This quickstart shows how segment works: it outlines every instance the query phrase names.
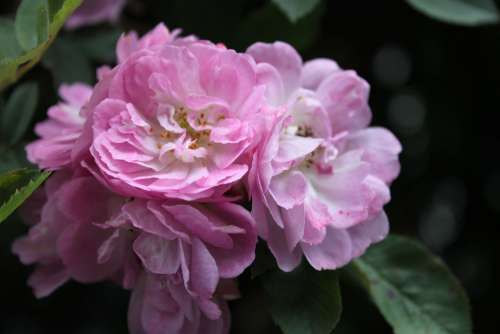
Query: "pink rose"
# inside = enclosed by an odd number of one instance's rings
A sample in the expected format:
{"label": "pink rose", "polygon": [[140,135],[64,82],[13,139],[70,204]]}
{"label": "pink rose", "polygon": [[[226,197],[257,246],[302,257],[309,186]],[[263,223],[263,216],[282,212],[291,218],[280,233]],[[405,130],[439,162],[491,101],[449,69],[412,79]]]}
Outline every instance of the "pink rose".
{"label": "pink rose", "polygon": [[41,138],[26,146],[29,161],[44,169],[59,169],[70,164],[71,160],[71,152],[76,141],[81,134],[85,120],[80,114],[80,110],[90,97],[92,93],[92,88],[84,84],[78,83],[70,85],[61,85],[58,92],[64,101],[50,108],[48,112],[49,119],[36,125],[35,131]]}
{"label": "pink rose", "polygon": [[[53,175],[39,192],[38,196],[45,200],[38,216],[33,216],[38,221],[32,222],[28,235],[15,241],[13,245],[13,251],[21,260],[25,264],[36,264],[35,272],[31,276],[28,282],[33,289],[37,297],[44,297],[71,278],[84,283],[92,282],[119,277],[125,271],[133,269],[133,265],[129,261],[126,247],[116,247],[107,256],[103,256],[102,244],[112,236],[112,230],[103,229],[97,226],[111,219],[118,213],[123,200],[113,195],[98,182],[91,177],[83,175],[73,175],[64,170]],[[39,202],[40,198],[34,198]]]}
{"label": "pink rose", "polygon": [[27,236],[22,237],[14,242],[13,251],[24,264],[35,264],[36,268],[28,282],[37,297],[44,297],[70,279],[85,283],[107,280],[115,281],[126,289],[134,289],[130,309],[130,328],[133,333],[155,333],[164,328],[169,328],[169,333],[227,333],[229,324],[228,310],[224,300],[237,297],[238,293],[229,279],[237,277],[254,261],[257,237],[252,216],[247,210],[236,204],[226,202],[202,204],[192,204],[180,201],[128,200],[112,193],[100,183],[81,169],[71,172],[66,169],[55,173],[27,205],[31,227]]}
{"label": "pink rose", "polygon": [[66,22],[66,27],[69,29],[74,29],[83,26],[93,25],[107,21],[113,22],[117,20],[125,4],[126,0],[83,0],[82,5],[78,8],[76,10]]}
{"label": "pink rose", "polygon": [[[42,169],[58,170],[25,206],[30,229],[27,235],[15,241],[13,251],[23,263],[37,266],[29,281],[37,297],[46,296],[69,279],[85,283],[110,280],[133,292],[129,308],[129,329],[133,333],[225,334],[229,332],[229,313],[226,301],[239,295],[234,280],[254,261],[257,235],[265,239],[281,270],[292,271],[304,256],[315,270],[339,268],[359,256],[373,243],[382,240],[388,232],[388,221],[382,207],[391,200],[389,186],[399,173],[400,143],[387,129],[370,127],[371,111],[368,105],[369,85],[353,71],[345,71],[330,59],[315,59],[305,63],[290,45],[280,42],[272,44],[256,43],[243,54],[192,36],[180,38],[161,24],[140,39],[134,32],[121,36],[116,49],[118,64],[115,68],[103,67],[98,70],[99,83],[93,88],[80,84],[60,87],[60,95],[65,100],[49,110],[49,119],[37,125],[35,131],[41,138],[27,146],[28,158]],[[251,213],[240,204],[229,202],[246,198],[252,205]],[[88,0],[83,8],[93,7]]]}
{"label": "pink rose", "polygon": [[262,141],[254,157],[249,183],[252,195],[252,212],[258,225],[259,235],[266,240],[281,269],[287,271],[293,270],[299,263],[303,253],[314,269],[335,269],[360,256],[369,245],[384,238],[388,231],[388,222],[382,208],[390,199],[389,185],[399,173],[398,153],[402,150],[399,142],[388,130],[380,128],[366,128],[372,118],[368,102],[369,85],[353,71],[341,70],[335,62],[325,59],[312,60],[304,65],[298,53],[288,44],[277,42],[273,44],[256,43],[248,49],[247,53],[253,56],[257,63],[258,80],[266,85],[267,104],[285,107],[285,112],[275,116],[274,121],[269,122],[269,133]]}
{"label": "pink rose", "polygon": [[96,87],[89,103],[85,109],[87,120],[82,138],[75,149],[75,157],[85,160],[84,165],[98,178],[112,189],[125,196],[148,198],[175,198],[187,200],[203,199],[220,197],[234,182],[241,180],[248,170],[248,153],[255,143],[260,127],[264,87],[257,83],[255,64],[251,57],[210,43],[197,41],[178,44],[157,44],[133,52],[120,64],[111,71],[105,74]]}

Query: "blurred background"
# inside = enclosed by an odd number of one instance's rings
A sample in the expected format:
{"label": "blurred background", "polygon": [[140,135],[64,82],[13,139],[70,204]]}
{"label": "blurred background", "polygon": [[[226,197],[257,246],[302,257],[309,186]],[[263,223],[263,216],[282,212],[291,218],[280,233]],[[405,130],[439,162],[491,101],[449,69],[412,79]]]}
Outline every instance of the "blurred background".
{"label": "blurred background", "polygon": [[[40,97],[34,122],[43,119],[47,108],[57,101],[55,86],[62,81],[80,79],[90,82],[94,80],[93,68],[100,63],[113,63],[113,44],[120,31],[133,29],[143,33],[162,20],[171,28],[183,28],[183,34],[194,34],[242,51],[253,42],[283,40],[297,46],[305,60],[317,57],[334,58],[343,68],[355,70],[372,85],[370,101],[374,116],[374,125],[387,127],[395,133],[403,144],[402,173],[391,189],[393,198],[387,209],[393,232],[418,238],[447,263],[468,291],[472,307],[475,333],[500,333],[497,309],[500,291],[495,284],[499,281],[500,229],[500,153],[499,109],[500,87],[500,26],[466,27],[447,24],[428,18],[400,0],[371,1],[359,0],[325,0],[309,14],[294,24],[270,1],[236,0],[207,1],[183,0],[129,0],[116,27],[105,25],[62,33],[61,42],[56,42],[42,62],[22,80],[39,82]],[[10,252],[10,243],[27,229],[12,216],[9,222],[2,223],[0,237],[0,333],[125,333],[128,294],[110,284],[82,285],[74,283],[67,284],[48,298],[36,300],[25,283],[32,268],[25,268]],[[343,289],[344,309],[342,321],[335,333],[391,333],[389,328],[361,290],[344,283]],[[22,161],[22,144],[15,150],[1,154],[2,170]],[[18,1],[4,0],[0,2],[0,15],[13,15]],[[87,52],[75,52],[77,38],[88,43]],[[70,66],[66,74],[60,74],[63,66]],[[271,332],[254,329],[248,333]],[[233,328],[235,333],[244,332],[242,328]]]}

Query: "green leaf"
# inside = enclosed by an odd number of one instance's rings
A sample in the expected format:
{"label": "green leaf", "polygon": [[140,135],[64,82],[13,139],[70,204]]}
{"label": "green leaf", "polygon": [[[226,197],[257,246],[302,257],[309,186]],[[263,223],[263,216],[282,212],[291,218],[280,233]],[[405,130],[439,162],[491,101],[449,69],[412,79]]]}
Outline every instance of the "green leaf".
{"label": "green leaf", "polygon": [[287,16],[291,22],[295,22],[310,13],[320,2],[320,0],[272,0],[272,2],[282,10]]}
{"label": "green leaf", "polygon": [[[16,57],[12,57],[0,58],[0,90],[18,80],[21,76],[38,63],[42,56],[48,48],[57,35],[62,26],[66,20],[81,3],[83,0],[65,0],[62,6],[60,6],[58,11],[50,15],[52,18],[48,27],[48,39],[35,47]],[[52,10],[57,7],[50,7],[48,11]],[[39,36],[37,35],[37,40],[39,40]],[[57,4],[57,1],[53,3]]]}
{"label": "green leaf", "polygon": [[27,159],[26,154],[25,148],[23,144],[24,143],[20,143],[15,146],[11,147],[5,147],[0,144],[0,174],[12,170],[21,168],[30,167],[31,165]]}
{"label": "green leaf", "polygon": [[[306,16],[295,24],[292,24],[282,12],[274,5],[268,4],[252,12],[241,22],[238,37],[233,41],[237,48],[243,49],[254,43],[257,39],[264,42],[272,42],[279,40],[287,42],[291,44],[299,50],[309,47],[315,40],[320,30],[320,25],[321,19],[325,11],[325,7],[322,3]],[[270,26],[269,22],[274,22]]]}
{"label": "green leaf", "polygon": [[31,50],[44,42],[48,39],[49,17],[49,7],[46,0],[23,0],[19,6],[16,14],[15,25],[16,35],[20,45],[21,45],[24,50]]}
{"label": "green leaf", "polygon": [[35,111],[38,99],[38,88],[36,83],[31,82],[20,85],[16,88],[9,98],[1,115],[1,127],[3,136],[5,136],[5,140],[11,145],[17,143],[24,135],[31,121]]}
{"label": "green leaf", "polygon": [[435,19],[454,24],[472,26],[496,23],[499,21],[500,16],[494,0],[406,0],[413,8]]}
{"label": "green leaf", "polygon": [[342,307],[337,271],[316,271],[307,264],[303,264],[292,272],[288,273],[277,270],[261,276],[263,286],[269,297],[268,304],[272,318],[279,326],[285,334],[328,334],[332,332],[340,318]]}
{"label": "green leaf", "polygon": [[58,38],[44,56],[41,63],[46,67],[50,69],[53,76],[56,87],[63,83],[69,83],[80,82],[91,83],[94,78],[94,74],[92,66],[89,59],[85,55],[80,48],[71,41],[63,38]]}
{"label": "green leaf", "polygon": [[11,170],[4,173],[0,175],[0,205],[7,201],[10,197],[12,193],[28,184],[31,179],[35,177],[39,174],[39,170],[28,168],[20,168],[22,169]]}
{"label": "green leaf", "polygon": [[0,18],[0,45],[2,46],[0,49],[0,59],[5,58],[12,58],[20,55],[23,51],[16,38],[15,33],[15,29],[14,22],[11,20],[3,18]]}
{"label": "green leaf", "polygon": [[41,185],[47,178],[50,174],[50,172],[41,172],[36,170],[24,169],[19,169],[0,175],[0,223],[4,221],[9,216]]}
{"label": "green leaf", "polygon": [[83,35],[79,34],[73,37],[78,41],[78,45],[82,52],[89,58],[96,61],[104,63],[111,63],[116,61],[115,57],[115,50],[117,41],[120,36],[121,32],[113,29],[113,30],[100,31],[87,35]]}
{"label": "green leaf", "polygon": [[89,84],[95,81],[95,73],[92,61],[103,63],[111,63],[115,61],[115,49],[116,43],[120,35],[120,31],[114,30],[108,30],[94,31],[86,35],[79,34],[67,34],[63,37],[57,39],[46,53],[42,59],[42,64],[49,69],[54,78],[54,82],[57,87],[62,83],[84,82]]}
{"label": "green leaf", "polygon": [[52,22],[53,18],[62,7],[63,7],[65,0],[48,0],[49,13],[49,17]]}
{"label": "green leaf", "polygon": [[421,333],[444,334],[464,334],[471,333],[471,325],[470,312],[466,295],[461,286],[444,264],[418,243],[402,237],[390,236],[383,242],[371,247],[365,255],[355,261],[351,266],[352,272],[356,275],[386,319],[393,326],[395,334],[417,334]]}

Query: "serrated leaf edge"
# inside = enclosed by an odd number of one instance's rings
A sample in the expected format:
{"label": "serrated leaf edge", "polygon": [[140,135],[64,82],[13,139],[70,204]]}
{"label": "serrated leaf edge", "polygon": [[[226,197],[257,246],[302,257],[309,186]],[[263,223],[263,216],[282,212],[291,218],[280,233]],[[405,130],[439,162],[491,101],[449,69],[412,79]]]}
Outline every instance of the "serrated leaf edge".
{"label": "serrated leaf edge", "polygon": [[0,207],[0,223],[9,217],[33,192],[50,176],[51,172],[43,172],[38,176],[30,180],[26,185],[20,188],[15,190],[8,200],[3,203]]}

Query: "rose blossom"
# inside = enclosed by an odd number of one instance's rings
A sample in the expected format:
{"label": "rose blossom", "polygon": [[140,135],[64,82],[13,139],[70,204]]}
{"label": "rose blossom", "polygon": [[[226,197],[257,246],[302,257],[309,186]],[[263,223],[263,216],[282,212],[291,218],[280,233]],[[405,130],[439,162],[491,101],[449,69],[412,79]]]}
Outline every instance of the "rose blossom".
{"label": "rose blossom", "polygon": [[49,119],[36,125],[34,132],[42,138],[26,146],[29,161],[44,169],[58,169],[71,163],[71,151],[77,139],[82,134],[83,125],[85,120],[80,115],[80,109],[88,100],[93,92],[90,86],[80,83],[76,83],[71,85],[61,85],[59,89],[59,94],[65,101],[49,108],[48,113]]}
{"label": "rose blossom", "polygon": [[368,103],[369,85],[353,71],[341,70],[335,62],[325,59],[316,59],[304,64],[296,51],[288,44],[277,42],[273,44],[256,43],[246,51],[256,59],[259,81],[266,84],[267,103],[285,108],[269,125],[269,135],[263,139],[254,157],[250,180],[252,199],[252,212],[258,225],[259,235],[266,240],[281,269],[287,271],[294,269],[299,263],[303,253],[314,269],[335,269],[360,256],[369,245],[384,238],[388,231],[388,222],[382,206],[390,200],[389,185],[399,173],[398,154],[402,148],[396,138],[386,129],[367,127],[371,119],[371,112]]}
{"label": "rose blossom", "polygon": [[[38,297],[46,296],[70,278],[83,283],[111,280],[132,291],[129,307],[129,328],[132,333],[203,333],[224,334],[229,332],[229,313],[226,301],[238,295],[233,282],[254,260],[258,233],[267,243],[282,270],[293,271],[304,255],[315,270],[335,269],[361,255],[369,245],[384,238],[388,231],[388,222],[382,207],[390,200],[389,184],[398,176],[400,144],[387,129],[369,127],[371,113],[368,103],[369,85],[352,71],[343,70],[332,60],[317,59],[304,63],[292,46],[279,42],[272,44],[256,43],[244,54],[192,37],[180,38],[161,24],[139,39],[134,32],[121,36],[116,49],[118,64],[115,68],[104,67],[98,70],[99,81],[94,89],[80,84],[61,87],[60,94],[65,101],[51,108],[48,120],[37,125],[36,132],[42,138],[27,146],[29,159],[41,167],[57,171],[28,203],[31,228],[26,236],[15,241],[13,250],[25,264],[37,266],[29,281]],[[245,196],[247,189],[252,199],[252,213],[229,199]]]}
{"label": "rose blossom", "polygon": [[104,75],[96,87],[89,103],[84,110],[87,118],[84,134],[77,146],[75,156],[84,160],[84,166],[109,187],[122,195],[146,198],[175,198],[189,200],[217,198],[235,182],[241,179],[248,172],[248,152],[254,143],[259,130],[261,105],[263,98],[263,86],[258,85],[254,63],[251,57],[210,43],[193,41],[180,44],[161,44],[138,50],[127,57],[125,61]]}
{"label": "rose blossom", "polygon": [[124,274],[130,277],[130,270],[134,271],[134,263],[130,260],[123,244],[113,249],[106,258],[98,259],[98,250],[105,241],[112,236],[113,231],[99,228],[97,224],[106,222],[118,213],[123,199],[113,195],[91,176],[74,174],[66,170],[55,173],[37,193],[33,199],[37,205],[29,205],[29,209],[39,213],[29,215],[36,221],[28,221],[32,226],[29,231],[28,235],[15,241],[13,245],[13,251],[21,260],[25,264],[36,264],[35,272],[31,276],[28,283],[33,289],[37,297],[45,297],[70,278],[84,283],[95,282],[105,279],[111,279]]}
{"label": "rose blossom", "polygon": [[[44,169],[54,170],[69,166],[72,160],[72,151],[77,140],[82,134],[85,117],[81,112],[82,107],[88,102],[92,94],[92,87],[82,83],[64,84],[59,87],[59,94],[63,101],[50,108],[48,112],[49,119],[36,125],[34,132],[42,138],[29,144],[26,148],[29,161]],[[180,31],[176,30],[171,33],[164,24],[158,24],[154,29],[139,39],[134,31],[121,36],[117,43],[116,52],[118,60],[122,62],[135,51],[174,42],[179,43],[186,43],[196,39],[192,36],[178,38],[177,36]],[[97,71],[97,76],[102,79],[110,70],[109,66],[102,66]]]}
{"label": "rose blossom", "polygon": [[228,279],[236,277],[253,262],[257,238],[253,220],[249,212],[237,204],[226,203],[191,204],[179,201],[128,200],[112,193],[84,170],[80,169],[73,173],[65,169],[55,173],[27,204],[30,211],[27,216],[32,225],[27,236],[15,240],[12,251],[26,264],[35,264],[36,268],[28,282],[38,298],[46,296],[69,279],[85,283],[112,280],[126,288],[134,290],[130,304],[130,329],[132,333],[159,333],[168,328],[168,333],[228,333],[229,316],[225,300],[239,295]]}
{"label": "rose blossom", "polygon": [[82,4],[75,11],[66,22],[66,27],[69,29],[74,29],[83,26],[92,25],[107,21],[113,22],[117,20],[125,4],[126,0],[83,0]]}
{"label": "rose blossom", "polygon": [[229,317],[227,306],[224,300],[236,297],[238,293],[226,278],[235,278],[254,260],[256,237],[252,216],[243,208],[233,203],[197,204],[193,206],[182,202],[170,203],[136,200],[126,203],[125,199],[114,195],[93,178],[80,171],[74,175],[65,170],[56,173],[28,204],[32,227],[27,235],[13,242],[13,252],[26,264],[35,264],[36,268],[28,282],[37,297],[44,297],[71,278],[82,283],[112,280],[133,291],[129,314],[129,325],[132,333],[228,333]]}

